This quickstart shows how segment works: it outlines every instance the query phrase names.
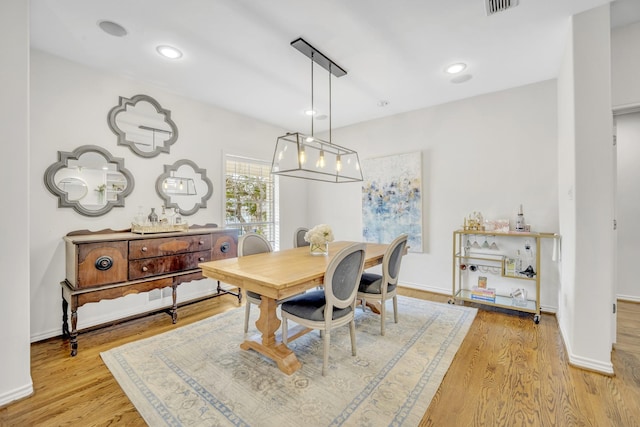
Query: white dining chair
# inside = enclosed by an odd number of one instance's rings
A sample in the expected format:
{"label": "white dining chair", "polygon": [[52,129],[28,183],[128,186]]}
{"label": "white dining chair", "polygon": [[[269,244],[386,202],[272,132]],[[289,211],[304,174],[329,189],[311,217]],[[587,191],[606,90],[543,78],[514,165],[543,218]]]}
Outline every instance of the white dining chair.
{"label": "white dining chair", "polygon": [[339,251],[330,262],[326,269],[323,290],[310,291],[304,294],[289,299],[281,304],[282,330],[282,339],[284,344],[288,344],[288,321],[290,320],[305,327],[320,330],[323,341],[323,360],[322,375],[325,376],[328,364],[331,330],[338,327],[348,324],[350,329],[352,355],[356,356],[355,318],[356,296],[364,265],[366,244],[362,243],[354,243]]}
{"label": "white dining chair", "polygon": [[393,299],[394,321],[398,324],[398,318],[397,297],[396,293],[401,263],[408,240],[408,234],[402,234],[395,239],[389,246],[383,255],[382,268],[382,275],[370,273],[363,273],[360,281],[357,297],[361,302],[364,311],[366,308],[366,300],[373,300],[380,302],[381,335],[385,335],[386,307],[386,300]]}
{"label": "white dining chair", "polygon": [[311,244],[304,239],[306,233],[309,229],[304,227],[300,227],[295,230],[294,234],[294,238],[293,242],[294,248],[305,246],[309,246]]}
{"label": "white dining chair", "polygon": [[[241,236],[238,241],[238,257],[240,257],[262,253],[272,252],[273,250],[269,241],[262,235],[255,233],[248,233]],[[251,305],[253,304],[258,306],[261,302],[261,298],[260,294],[247,290],[246,295],[244,328],[244,332],[248,333],[248,325],[250,314]]]}

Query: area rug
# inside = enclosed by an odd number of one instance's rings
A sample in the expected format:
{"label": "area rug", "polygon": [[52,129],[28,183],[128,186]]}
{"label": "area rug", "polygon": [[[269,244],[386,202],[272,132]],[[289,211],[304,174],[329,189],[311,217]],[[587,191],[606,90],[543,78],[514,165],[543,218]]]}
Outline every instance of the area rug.
{"label": "area rug", "polygon": [[101,353],[101,357],[145,421],[151,426],[274,426],[281,427],[418,425],[476,315],[476,308],[438,303],[398,296],[399,324],[393,322],[392,310],[388,310],[385,336],[380,336],[380,316],[357,308],[356,326],[357,356],[352,356],[347,325],[331,332],[331,343],[327,376],[322,376],[322,341],[316,330],[288,344],[302,363],[302,368],[291,375],[283,374],[272,361],[255,352],[241,350],[244,308],[239,308],[157,336],[135,342]]}

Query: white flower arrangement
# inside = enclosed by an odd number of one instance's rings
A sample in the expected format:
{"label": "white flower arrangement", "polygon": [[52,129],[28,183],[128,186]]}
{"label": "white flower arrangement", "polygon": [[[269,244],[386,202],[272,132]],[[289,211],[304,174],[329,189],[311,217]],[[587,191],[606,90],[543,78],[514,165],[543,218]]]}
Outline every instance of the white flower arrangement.
{"label": "white flower arrangement", "polygon": [[314,245],[319,245],[334,241],[334,236],[332,230],[330,226],[326,224],[319,224],[309,230],[305,233],[304,240]]}

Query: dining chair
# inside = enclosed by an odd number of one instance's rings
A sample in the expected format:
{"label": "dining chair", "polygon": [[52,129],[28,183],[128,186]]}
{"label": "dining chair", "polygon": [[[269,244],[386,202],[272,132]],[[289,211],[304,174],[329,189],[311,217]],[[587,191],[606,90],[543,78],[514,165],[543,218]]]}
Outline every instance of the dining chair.
{"label": "dining chair", "polygon": [[311,244],[305,240],[304,238],[306,233],[309,229],[304,227],[300,227],[295,230],[294,235],[294,248],[305,246],[309,246]]}
{"label": "dining chair", "polygon": [[319,330],[323,341],[323,359],[322,376],[326,375],[330,342],[330,331],[335,328],[349,324],[352,350],[352,355],[356,356],[355,323],[355,312],[357,291],[364,265],[366,244],[362,243],[355,243],[344,248],[333,257],[326,269],[323,290],[310,291],[285,301],[281,304],[282,329],[282,339],[285,346],[288,341],[288,319],[307,328]]}
{"label": "dining chair", "polygon": [[[252,255],[261,253],[272,252],[273,250],[271,245],[265,237],[259,234],[251,232],[243,235],[238,239],[238,257]],[[247,290],[246,293],[246,304],[244,326],[244,332],[248,333],[248,323],[249,321],[251,304],[259,305],[261,302],[261,298],[260,294]]]}
{"label": "dining chair", "polygon": [[363,273],[360,282],[357,295],[357,299],[361,301],[364,311],[366,307],[366,299],[380,302],[381,335],[385,335],[386,305],[386,300],[393,299],[394,321],[398,324],[398,318],[397,297],[396,293],[400,268],[401,263],[408,239],[408,234],[402,234],[395,239],[389,246],[383,255],[382,268],[382,275],[370,273]]}

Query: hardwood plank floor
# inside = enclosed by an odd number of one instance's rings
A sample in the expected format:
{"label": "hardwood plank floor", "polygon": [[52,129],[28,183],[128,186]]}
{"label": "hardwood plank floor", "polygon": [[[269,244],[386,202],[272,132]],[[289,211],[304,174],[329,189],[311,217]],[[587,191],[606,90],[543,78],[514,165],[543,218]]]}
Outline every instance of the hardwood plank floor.
{"label": "hardwood plank floor", "polygon": [[[570,367],[554,315],[543,314],[540,324],[535,325],[529,315],[481,309],[423,419],[420,426],[640,426],[640,304],[620,302],[618,315],[619,339],[612,357],[616,375],[611,377]],[[79,337],[79,354],[73,358],[69,357],[69,343],[59,337],[32,344],[31,352],[34,395],[0,408],[0,426],[61,426],[65,425],[104,426],[116,425],[143,426],[144,422],[101,360],[99,353],[120,345],[164,332],[238,307],[237,298],[227,295],[179,308],[179,324],[173,325],[168,314],[159,313],[110,327],[83,333]],[[411,290],[401,290],[404,295],[442,302],[449,300],[446,296]]]}

